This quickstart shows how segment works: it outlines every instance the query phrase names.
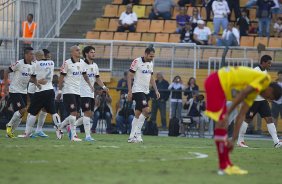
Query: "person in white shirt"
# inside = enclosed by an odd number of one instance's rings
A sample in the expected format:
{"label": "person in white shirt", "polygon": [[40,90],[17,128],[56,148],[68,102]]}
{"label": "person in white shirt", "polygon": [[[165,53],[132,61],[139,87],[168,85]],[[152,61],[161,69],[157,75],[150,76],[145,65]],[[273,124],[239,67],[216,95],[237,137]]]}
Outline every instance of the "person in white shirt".
{"label": "person in white shirt", "polygon": [[61,74],[59,78],[59,89],[58,94],[56,98],[58,101],[63,93],[63,100],[66,110],[70,114],[61,124],[59,128],[61,129],[65,126],[69,124],[68,130],[69,136],[70,141],[83,141],[77,137],[76,132],[76,128],[75,124],[78,112],[80,109],[80,96],[81,80],[81,76],[83,75],[87,83],[93,92],[94,88],[91,84],[85,70],[84,71],[83,62],[84,62],[80,57],[80,50],[79,46],[75,45],[70,48],[71,54],[71,58],[64,62],[61,68]]}
{"label": "person in white shirt", "polygon": [[240,34],[237,28],[234,27],[233,23],[229,23],[228,26],[228,28],[223,31],[222,38],[217,39],[217,44],[215,45],[220,46],[237,46],[239,45],[240,35]]}
{"label": "person in white shirt", "polygon": [[[24,49],[24,59],[18,61],[10,66],[9,69],[5,71],[4,76],[5,92],[5,96],[8,95],[8,90],[9,88],[9,100],[10,100],[13,107],[14,112],[13,116],[7,125],[6,131],[7,135],[7,137],[11,138],[15,138],[17,137],[13,133],[21,122],[22,118],[24,115],[26,111],[27,101],[27,88],[29,81],[31,81],[35,83],[35,85],[41,86],[35,81],[34,80],[34,66],[32,65],[32,61],[34,61],[34,56],[33,49],[32,47],[28,47]],[[13,77],[9,87],[8,87],[9,83],[8,80],[9,76],[9,72],[13,74]]]}
{"label": "person in white shirt", "polygon": [[210,45],[211,43],[211,32],[209,28],[205,26],[205,22],[202,20],[198,20],[198,23],[197,21],[198,26],[194,29],[193,36],[194,42],[198,45]]}
{"label": "person in white shirt", "polygon": [[274,29],[274,33],[275,37],[282,37],[282,18],[280,17],[279,17],[276,22],[275,22],[273,27]]}
{"label": "person in white shirt", "polygon": [[224,0],[215,0],[212,4],[212,8],[214,16],[213,20],[214,26],[214,34],[217,35],[218,35],[220,31],[220,27],[221,25],[223,30],[227,29],[228,23],[228,14],[230,14],[230,10],[226,1]]}
{"label": "person in white shirt", "polygon": [[[282,118],[282,96],[279,100],[275,101],[272,102],[272,110],[271,108],[272,115],[274,119],[274,123],[275,123],[277,129],[278,124],[277,122],[280,114],[280,118]],[[278,74],[278,78],[277,82],[281,87],[282,89],[282,72],[281,70],[276,74]]]}
{"label": "person in white shirt", "polygon": [[[141,57],[134,59],[130,67],[127,80],[128,84],[128,102],[133,100],[136,102],[135,111],[135,116],[132,122],[132,126],[130,135],[128,141],[130,143],[139,143],[143,141],[141,134],[141,129],[143,125],[145,120],[149,115],[149,109],[148,105],[149,95],[149,88],[151,83],[155,91],[157,99],[161,98],[159,93],[153,76],[153,61],[155,54],[155,48],[151,47],[146,48],[145,52],[144,57]],[[132,80],[134,77],[133,86],[132,85]]]}
{"label": "person in white shirt", "polygon": [[[248,125],[256,114],[259,113],[262,118],[264,118],[267,123],[267,127],[270,134],[273,140],[275,149],[276,148],[281,148],[282,146],[282,142],[278,139],[277,132],[274,122],[273,118],[271,116],[271,110],[268,101],[259,95],[258,95],[246,115],[246,117],[241,126],[239,133],[237,144],[240,147],[246,148],[248,147],[245,142],[244,140],[244,136],[246,132]],[[272,60],[271,56],[267,55],[265,55],[261,57],[261,58],[259,66],[255,67],[254,69],[258,71],[266,73],[269,68],[270,68]]]}
{"label": "person in white shirt", "polygon": [[[80,96],[81,102],[81,107],[83,114],[83,116],[78,119],[75,124],[75,126],[79,126],[83,124],[85,132],[85,141],[94,141],[90,134],[91,125],[90,124],[90,119],[94,110],[94,104],[95,106],[94,97],[94,92],[85,79],[84,76],[81,76]],[[99,69],[96,63],[94,63],[95,53],[95,48],[91,46],[86,46],[83,50],[83,57],[85,58],[82,64],[84,70],[86,75],[88,76],[90,84],[94,87],[95,82],[105,90],[108,90],[105,86],[100,77],[99,73]]]}
{"label": "person in white shirt", "polygon": [[122,13],[119,19],[119,25],[117,31],[118,32],[124,32],[125,30],[129,30],[129,32],[135,32],[136,28],[137,21],[138,19],[136,13],[132,11],[132,5],[130,4],[129,3],[126,7],[126,11]]}

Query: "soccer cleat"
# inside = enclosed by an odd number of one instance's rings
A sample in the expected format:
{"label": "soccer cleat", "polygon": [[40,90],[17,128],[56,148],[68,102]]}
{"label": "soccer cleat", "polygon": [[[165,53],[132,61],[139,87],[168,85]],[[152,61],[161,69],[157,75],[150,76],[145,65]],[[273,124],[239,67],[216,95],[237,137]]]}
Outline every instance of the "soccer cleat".
{"label": "soccer cleat", "polygon": [[85,141],[90,142],[94,141],[94,139],[90,136],[88,137],[87,138],[86,136]]}
{"label": "soccer cleat", "polygon": [[242,141],[240,142],[238,142],[237,145],[238,147],[247,148],[249,147],[244,143],[246,142]]}
{"label": "soccer cleat", "polygon": [[136,143],[136,138],[134,137],[132,138],[128,138],[128,141],[126,142],[131,143]]}
{"label": "soccer cleat", "polygon": [[67,129],[69,139],[72,140],[72,135],[70,125],[67,125],[66,129]]}
{"label": "soccer cleat", "polygon": [[28,135],[25,133],[23,134],[21,134],[16,137],[21,138],[36,138],[37,136],[32,134],[32,133]]}
{"label": "soccer cleat", "polygon": [[56,135],[57,139],[62,139],[63,137],[63,131],[59,129],[57,125],[54,126],[54,127],[56,130]]}
{"label": "soccer cleat", "polygon": [[282,142],[280,141],[274,145],[274,148],[282,148]]}
{"label": "soccer cleat", "polygon": [[47,135],[42,131],[39,131],[37,132],[33,135],[44,138],[50,137]]}
{"label": "soccer cleat", "polygon": [[246,170],[241,169],[240,167],[236,166],[235,167],[234,165],[230,167],[232,171],[233,174],[242,175],[248,174],[248,171]]}
{"label": "soccer cleat", "polygon": [[6,129],[6,136],[9,138],[15,138],[17,137],[13,134],[12,130],[12,127],[11,126],[7,126]]}
{"label": "soccer cleat", "polygon": [[71,141],[78,142],[83,141],[81,139],[76,136],[74,136],[71,140]]}

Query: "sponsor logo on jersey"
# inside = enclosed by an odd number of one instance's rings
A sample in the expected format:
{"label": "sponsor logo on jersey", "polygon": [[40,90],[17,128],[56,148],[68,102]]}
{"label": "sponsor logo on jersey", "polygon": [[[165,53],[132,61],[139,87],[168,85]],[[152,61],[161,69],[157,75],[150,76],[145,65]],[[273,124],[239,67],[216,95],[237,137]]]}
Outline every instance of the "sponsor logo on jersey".
{"label": "sponsor logo on jersey", "polygon": [[152,72],[152,71],[148,69],[149,70],[142,70],[142,73],[145,74],[151,74]]}
{"label": "sponsor logo on jersey", "polygon": [[88,77],[95,77],[95,74],[94,73],[90,73],[89,72]]}
{"label": "sponsor logo on jersey", "polygon": [[76,76],[77,75],[81,75],[83,73],[81,72],[73,72],[73,75]]}
{"label": "sponsor logo on jersey", "polygon": [[29,76],[32,74],[24,72],[23,71],[22,76],[26,76],[24,77]]}
{"label": "sponsor logo on jersey", "polygon": [[53,66],[53,63],[52,62],[48,62],[44,63],[40,62],[40,66]]}

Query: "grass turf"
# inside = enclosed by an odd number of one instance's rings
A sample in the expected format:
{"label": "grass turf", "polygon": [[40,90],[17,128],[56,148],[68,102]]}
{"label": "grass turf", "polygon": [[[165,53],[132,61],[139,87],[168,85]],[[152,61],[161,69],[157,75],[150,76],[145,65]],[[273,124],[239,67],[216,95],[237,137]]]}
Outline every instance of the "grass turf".
{"label": "grass turf", "polygon": [[[249,171],[249,174],[244,176],[219,176],[216,174],[217,168],[217,157],[213,141],[212,139],[203,139],[144,136],[144,144],[131,144],[127,143],[127,136],[123,135],[94,135],[95,143],[83,142],[70,142],[65,135],[64,140],[56,140],[53,132],[48,132],[51,136],[50,138],[22,139],[10,139],[4,138],[5,132],[0,130],[0,183],[31,184],[39,183],[41,184],[74,183],[78,184],[95,183],[103,183],[125,184],[130,183],[139,184],[190,183],[203,184],[234,183],[253,183],[260,184],[281,183],[280,174],[282,155],[282,150],[273,148],[272,142],[268,141],[248,141],[249,145],[254,149],[244,149],[236,148],[231,157],[235,164]],[[209,156],[206,158],[197,158],[205,155]]]}

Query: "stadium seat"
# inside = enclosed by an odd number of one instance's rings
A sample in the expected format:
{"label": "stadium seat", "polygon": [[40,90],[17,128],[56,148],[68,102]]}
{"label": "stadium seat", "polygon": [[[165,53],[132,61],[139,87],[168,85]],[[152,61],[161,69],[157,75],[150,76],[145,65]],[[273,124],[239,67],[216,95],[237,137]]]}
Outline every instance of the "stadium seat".
{"label": "stadium seat", "polygon": [[[110,58],[111,52],[111,46],[107,45],[106,47],[105,45],[104,54],[104,58]],[[113,57],[117,57],[118,51],[118,46],[114,46],[113,48],[112,55],[113,53]]]}
{"label": "stadium seat", "polygon": [[141,41],[152,42],[156,41],[155,40],[155,34],[153,33],[142,33]]}
{"label": "stadium seat", "polygon": [[127,40],[127,33],[125,32],[115,32],[114,35],[114,40]]}
{"label": "stadium seat", "polygon": [[184,48],[176,48],[175,51],[175,55],[177,58],[186,59],[189,57],[189,50],[191,49],[187,49],[186,47]]}
{"label": "stadium seat", "polygon": [[132,52],[132,57],[135,58],[140,57],[144,55],[144,50],[145,52],[146,47],[133,47]]}
{"label": "stadium seat", "polygon": [[156,35],[155,42],[168,42],[169,38],[169,34],[165,33],[157,33]]}
{"label": "stadium seat", "polygon": [[130,41],[140,41],[141,39],[141,33],[128,33],[128,35],[127,40]]}
{"label": "stadium seat", "polygon": [[105,48],[104,45],[94,45],[95,51],[95,58],[104,58],[104,52]]}
{"label": "stadium seat", "polygon": [[257,46],[259,43],[265,45],[267,48],[268,42],[268,38],[266,37],[256,37],[255,36],[254,47],[258,47]]}
{"label": "stadium seat", "polygon": [[136,13],[138,18],[142,18],[145,17],[146,7],[147,6],[134,5],[133,8],[133,12],[135,12]]}
{"label": "stadium seat", "polygon": [[162,32],[162,31],[164,27],[164,20],[151,20],[151,22],[149,32],[152,32],[157,33]]}
{"label": "stadium seat", "polygon": [[180,34],[170,34],[169,41],[169,42],[174,43],[179,43],[180,41]]}
{"label": "stadium seat", "polygon": [[232,21],[236,21],[235,13],[236,12],[232,11],[230,19]]}
{"label": "stadium seat", "polygon": [[120,16],[124,11],[126,11],[126,5],[120,5],[118,10],[117,17],[121,17]]}
{"label": "stadium seat", "polygon": [[171,60],[171,59],[173,55],[172,51],[173,51],[171,47],[169,48],[161,48],[159,56],[159,58],[164,59],[166,59]]}
{"label": "stadium seat", "polygon": [[132,47],[130,46],[120,46],[118,49],[118,53],[117,58],[120,59],[132,59],[131,56]]}
{"label": "stadium seat", "polygon": [[206,21],[206,26],[209,27],[212,33],[214,32],[214,26],[213,22],[209,22],[211,21],[207,22]]}
{"label": "stadium seat", "polygon": [[282,46],[282,38],[277,38],[271,37],[269,40],[268,47],[273,48],[281,48]]}
{"label": "stadium seat", "polygon": [[177,24],[175,20],[165,20],[164,27],[163,31],[162,32],[168,33],[172,33],[176,32]]}
{"label": "stadium seat", "polygon": [[142,5],[152,5],[154,2],[154,0],[140,0],[139,4]]}
{"label": "stadium seat", "polygon": [[240,7],[245,7],[246,3],[249,1],[247,0],[240,0]]}
{"label": "stadium seat", "polygon": [[139,32],[148,32],[150,27],[150,20],[138,20],[137,22],[137,26],[136,31]]}
{"label": "stadium seat", "polygon": [[255,21],[256,19],[256,9],[251,8],[250,10],[249,8],[249,17],[251,21]]}
{"label": "stadium seat", "polygon": [[203,49],[202,54],[202,55],[201,59],[205,61],[208,61],[210,57],[216,57],[217,51],[217,49]]}
{"label": "stadium seat", "polygon": [[253,60],[255,64],[258,60],[259,58],[259,56],[258,51],[256,50],[248,50],[246,56],[248,58],[254,59]]}
{"label": "stadium seat", "polygon": [[206,10],[203,6],[203,8],[201,8],[201,16],[203,20],[206,20],[207,18]]}
{"label": "stadium seat", "polygon": [[[187,14],[190,16],[192,16],[193,12],[193,8],[195,7],[188,7]],[[199,7],[197,7],[199,13],[201,13],[201,8]]]}
{"label": "stadium seat", "polygon": [[122,4],[122,0],[113,0],[112,4],[122,5],[120,4]]}
{"label": "stadium seat", "polygon": [[175,7],[174,7],[172,15],[172,19],[176,19],[176,17],[179,13],[179,8]]}
{"label": "stadium seat", "polygon": [[116,5],[107,4],[105,7],[104,13],[103,17],[115,17],[119,16],[117,15],[118,11],[118,7],[120,6]]}
{"label": "stadium seat", "polygon": [[242,36],[240,40],[240,46],[253,47],[254,45],[254,37],[252,36]]}
{"label": "stadium seat", "polygon": [[100,35],[100,32],[88,31],[86,35],[86,39],[99,39]]}
{"label": "stadium seat", "polygon": [[107,83],[111,82],[112,74],[111,72],[100,72],[101,80],[106,83],[107,81]]}
{"label": "stadium seat", "polygon": [[119,23],[119,19],[110,19],[108,31],[117,31],[117,30]]}
{"label": "stadium seat", "polygon": [[244,57],[244,52],[241,50],[232,50],[231,53],[231,57],[234,58],[244,58],[245,56]]}
{"label": "stadium seat", "polygon": [[148,18],[150,13],[152,9],[152,6],[146,6],[145,14],[145,18]]}
{"label": "stadium seat", "polygon": [[109,25],[109,19],[107,18],[97,18],[96,21],[95,25],[95,29],[94,30],[100,31],[104,31],[108,29]]}
{"label": "stadium seat", "polygon": [[114,36],[113,32],[101,32],[100,35],[100,39],[103,40],[113,40],[113,36]]}

